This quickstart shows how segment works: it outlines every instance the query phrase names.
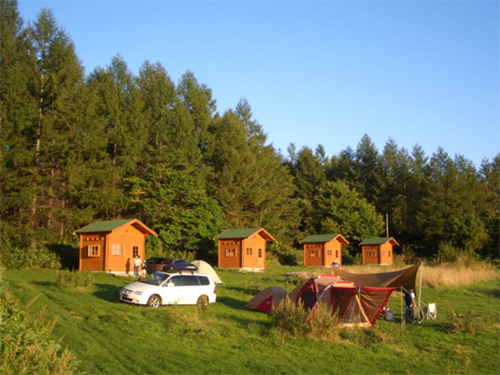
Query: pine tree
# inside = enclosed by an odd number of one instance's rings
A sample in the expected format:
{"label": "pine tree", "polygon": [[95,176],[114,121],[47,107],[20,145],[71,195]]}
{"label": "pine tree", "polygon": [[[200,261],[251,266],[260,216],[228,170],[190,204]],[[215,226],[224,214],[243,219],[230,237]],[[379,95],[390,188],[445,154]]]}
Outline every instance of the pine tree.
{"label": "pine tree", "polygon": [[500,253],[500,204],[500,154],[498,154],[492,161],[484,160],[481,165],[479,178],[480,188],[482,191],[481,202],[478,210],[487,233],[489,237],[489,243],[482,251],[483,255],[488,256],[493,256],[498,257]]}
{"label": "pine tree", "polygon": [[75,53],[73,43],[57,23],[51,11],[43,8],[35,23],[28,25],[27,34],[29,41],[27,61],[30,73],[27,83],[26,92],[30,108],[30,128],[26,135],[28,142],[28,147],[33,153],[32,167],[33,179],[33,187],[32,214],[34,229],[41,228],[56,230],[61,237],[65,229],[66,203],[61,197],[65,196],[66,183],[65,178],[66,162],[71,159],[72,137],[76,121],[75,117],[74,96],[83,79],[83,69]]}
{"label": "pine tree", "polygon": [[351,190],[346,182],[342,181],[334,182],[328,181],[320,190],[315,199],[315,205],[317,212],[315,216],[318,221],[316,225],[319,233],[341,233],[351,243],[351,247],[356,248],[358,243],[369,237],[377,237],[383,234],[384,222],[381,215],[377,214],[375,207],[370,204],[354,190]]}
{"label": "pine tree", "polygon": [[6,250],[13,246],[25,247],[33,235],[34,224],[32,219],[31,210],[34,194],[34,182],[32,176],[33,153],[28,137],[31,127],[31,116],[32,108],[27,101],[26,89],[29,77],[29,67],[27,61],[28,40],[23,29],[23,23],[17,8],[17,0],[0,0],[0,164],[1,182],[0,186],[2,227],[1,233],[2,241],[1,246],[2,250]]}
{"label": "pine tree", "polygon": [[333,156],[330,161],[326,169],[326,177],[328,181],[338,182],[342,180],[349,184],[350,188],[354,190],[358,178],[355,171],[355,153],[353,149],[348,146],[345,150],[341,151],[338,156]]}
{"label": "pine tree", "polygon": [[354,171],[356,172],[357,176],[356,190],[362,194],[367,199],[369,203],[376,205],[378,197],[380,193],[381,184],[380,175],[380,157],[378,151],[368,135],[366,133],[362,138],[357,147],[355,156]]}
{"label": "pine tree", "polygon": [[306,234],[316,233],[317,228],[314,228],[314,223],[318,221],[314,216],[315,211],[314,206],[315,199],[320,189],[324,186],[326,179],[325,170],[320,155],[313,153],[311,149],[304,147],[299,151],[292,169],[292,174],[294,177],[294,183],[296,187],[296,191],[295,196],[301,208],[301,231]]}
{"label": "pine tree", "polygon": [[189,111],[178,98],[175,86],[160,63],[152,64],[146,61],[141,67],[137,81],[143,106],[143,121],[146,127],[148,136],[147,142],[149,147],[148,153],[150,161],[160,162],[170,158],[172,154],[176,154],[177,160],[194,166],[200,162],[200,151],[198,147],[198,139],[192,134],[192,121]]}
{"label": "pine tree", "polygon": [[213,115],[216,110],[216,101],[212,97],[212,90],[205,84],[200,84],[192,72],[188,70],[181,78],[177,88],[177,92],[180,99],[189,111],[192,122],[192,134],[197,140],[198,146],[203,153],[211,141],[210,136],[210,132],[208,132],[208,128],[211,123]]}
{"label": "pine tree", "polygon": [[107,176],[115,192],[108,203],[107,218],[115,218],[121,216],[127,206],[122,183],[123,179],[136,174],[138,164],[146,147],[146,128],[141,120],[142,105],[135,79],[121,56],[117,56],[112,59],[111,65],[105,69],[97,68],[89,75],[88,84],[92,92],[98,99],[98,107],[95,114],[105,122],[104,135],[107,139],[107,149],[112,165],[112,172]]}

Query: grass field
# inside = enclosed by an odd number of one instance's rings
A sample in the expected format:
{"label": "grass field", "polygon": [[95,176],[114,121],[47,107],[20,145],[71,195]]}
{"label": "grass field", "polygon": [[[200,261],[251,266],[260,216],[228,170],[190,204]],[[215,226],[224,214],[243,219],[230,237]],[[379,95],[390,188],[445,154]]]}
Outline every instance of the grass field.
{"label": "grass field", "polygon": [[422,299],[425,303],[437,302],[439,316],[437,320],[425,321],[420,325],[401,325],[401,294],[395,292],[389,303],[395,312],[396,324],[379,320],[375,328],[368,330],[344,330],[339,338],[332,340],[291,336],[271,327],[266,314],[245,309],[245,304],[258,292],[269,286],[280,286],[290,291],[299,281],[298,277],[284,276],[289,272],[306,270],[305,267],[270,267],[264,274],[242,273],[232,270],[217,270],[225,285],[217,287],[217,303],[209,305],[207,312],[200,311],[194,306],[167,306],[156,309],[119,303],[118,291],[132,279],[96,273],[93,286],[84,287],[57,287],[56,283],[58,271],[46,270],[6,271],[5,275],[10,284],[9,289],[22,307],[39,295],[33,306],[47,306],[50,318],[59,318],[52,335],[77,356],[80,362],[77,372],[115,374],[325,374],[329,373],[346,374],[496,374],[500,373],[500,304],[500,284],[498,280],[478,282],[467,286],[444,288],[428,288],[423,290]]}

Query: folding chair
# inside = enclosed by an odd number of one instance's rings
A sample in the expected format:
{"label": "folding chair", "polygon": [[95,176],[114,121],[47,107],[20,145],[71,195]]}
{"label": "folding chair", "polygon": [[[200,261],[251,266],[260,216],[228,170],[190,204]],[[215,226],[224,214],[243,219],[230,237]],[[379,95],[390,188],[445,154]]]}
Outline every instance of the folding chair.
{"label": "folding chair", "polygon": [[427,312],[427,320],[433,319],[434,321],[437,317],[437,310],[436,305],[435,303],[431,303],[428,305]]}

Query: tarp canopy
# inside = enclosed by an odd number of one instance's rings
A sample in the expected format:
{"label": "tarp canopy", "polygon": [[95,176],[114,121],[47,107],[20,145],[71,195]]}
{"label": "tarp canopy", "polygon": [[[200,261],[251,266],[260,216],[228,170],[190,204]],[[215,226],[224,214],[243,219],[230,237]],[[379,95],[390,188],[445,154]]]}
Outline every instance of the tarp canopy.
{"label": "tarp canopy", "polygon": [[356,286],[371,287],[380,287],[397,288],[402,287],[408,290],[415,287],[416,277],[420,264],[415,265],[402,270],[384,273],[362,274],[354,274],[338,268],[332,267],[332,272],[335,276],[343,278],[351,282]]}
{"label": "tarp canopy", "polygon": [[213,268],[207,263],[204,261],[200,260],[196,260],[191,263],[198,267],[198,271],[199,273],[209,275],[212,279],[215,284],[223,284]]}
{"label": "tarp canopy", "polygon": [[262,311],[270,314],[273,307],[278,305],[288,294],[286,290],[280,287],[273,286],[265,289],[257,294],[245,307],[250,309]]}

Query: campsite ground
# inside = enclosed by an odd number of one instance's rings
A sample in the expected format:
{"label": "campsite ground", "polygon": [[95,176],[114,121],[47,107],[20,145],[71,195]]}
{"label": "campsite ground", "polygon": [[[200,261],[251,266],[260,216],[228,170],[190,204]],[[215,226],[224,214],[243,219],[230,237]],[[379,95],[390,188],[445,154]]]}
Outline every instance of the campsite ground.
{"label": "campsite ground", "polygon": [[[499,300],[500,283],[497,279],[454,288],[428,288],[423,290],[422,301],[426,303],[437,302],[439,317],[436,321],[425,321],[420,325],[401,326],[401,296],[396,292],[389,302],[395,313],[396,323],[390,323],[379,320],[375,328],[368,330],[346,330],[335,340],[290,336],[271,327],[266,314],[245,309],[245,304],[258,292],[269,286],[280,286],[291,291],[300,279],[286,273],[309,270],[309,267],[270,267],[264,274],[240,273],[234,270],[217,270],[225,285],[217,287],[218,302],[209,306],[206,312],[200,311],[194,306],[169,306],[156,309],[119,303],[118,291],[132,279],[96,273],[93,286],[56,287],[58,271],[44,270],[7,271],[5,275],[10,284],[10,291],[23,307],[40,294],[34,305],[38,307],[47,306],[51,318],[59,317],[53,333],[54,340],[62,337],[62,345],[67,346],[81,361],[78,372],[118,374],[163,373],[193,374],[197,373],[266,374],[284,373],[305,374],[334,373],[347,374],[408,374],[475,373],[498,374],[500,357],[499,333],[500,329]],[[449,314],[453,311],[458,315],[453,318]]]}

